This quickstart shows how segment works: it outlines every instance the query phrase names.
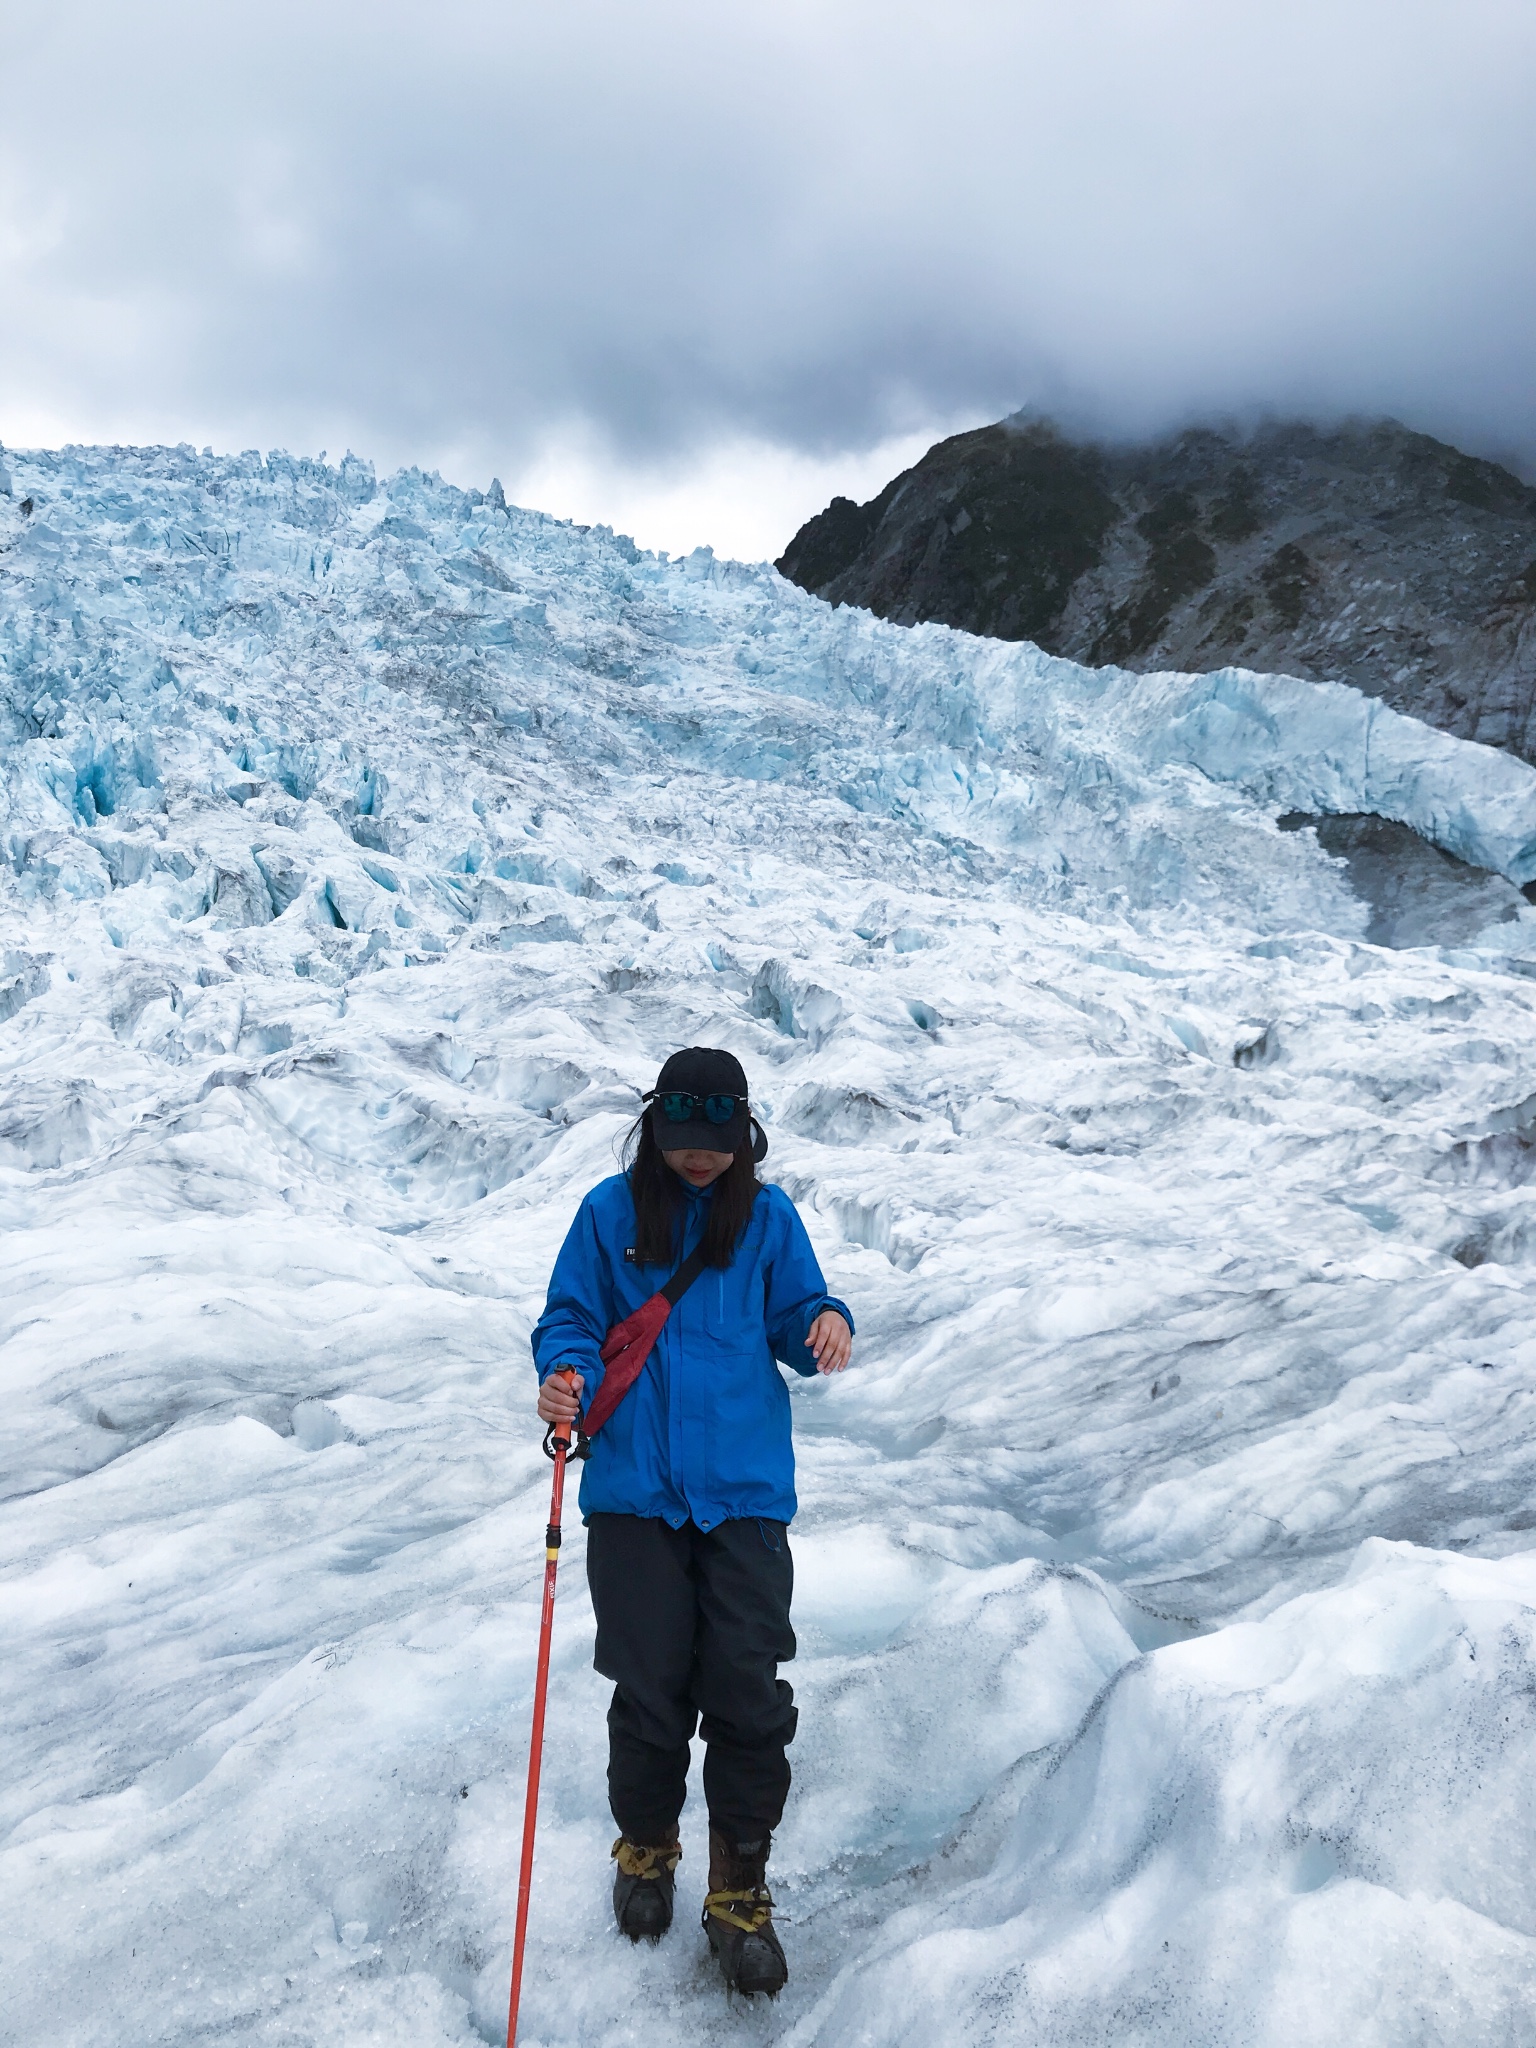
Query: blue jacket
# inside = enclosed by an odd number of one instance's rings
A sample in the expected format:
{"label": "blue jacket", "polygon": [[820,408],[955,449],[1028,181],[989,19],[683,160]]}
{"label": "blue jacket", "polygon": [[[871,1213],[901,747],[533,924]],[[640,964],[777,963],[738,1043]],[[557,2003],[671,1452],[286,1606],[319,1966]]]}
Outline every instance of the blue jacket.
{"label": "blue jacket", "polygon": [[[619,1512],[710,1529],[722,1521],[756,1516],[789,1522],[796,1508],[789,1394],[774,1358],[807,1376],[816,1370],[804,1337],[818,1312],[833,1307],[853,1326],[849,1309],[828,1294],[815,1254],[791,1200],[779,1188],[765,1185],[729,1268],[707,1268],[670,1314],[640,1375],[598,1434],[579,1490],[581,1513]],[[531,1337],[540,1383],[558,1368],[573,1366],[584,1376],[583,1408],[590,1404],[605,1373],[598,1351],[609,1328],[628,1317],[666,1282],[673,1267],[638,1267],[624,1259],[635,1238],[635,1211],[625,1175],[603,1180],[584,1200],[557,1258],[545,1309]],[[684,1187],[683,1257],[702,1234],[711,1192]]]}

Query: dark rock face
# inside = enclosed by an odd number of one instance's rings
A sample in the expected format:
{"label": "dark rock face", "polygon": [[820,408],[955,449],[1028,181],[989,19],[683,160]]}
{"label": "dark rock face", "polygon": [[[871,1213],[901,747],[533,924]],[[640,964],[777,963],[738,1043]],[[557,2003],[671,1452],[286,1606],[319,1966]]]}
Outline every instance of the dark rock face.
{"label": "dark rock face", "polygon": [[777,565],[786,577],[832,601],[862,606],[902,624],[934,620],[1098,664],[1201,671],[1232,664],[1348,683],[1438,727],[1536,759],[1536,492],[1506,470],[1388,421],[1322,430],[1303,424],[1272,424],[1247,437],[1200,428],[1150,446],[1122,448],[1072,443],[1047,424],[1007,422],[945,440],[863,507],[840,498],[800,530]]}
{"label": "dark rock face", "polygon": [[1491,926],[1514,922],[1526,907],[1526,893],[1504,878],[1456,859],[1400,823],[1369,814],[1310,815],[1291,813],[1277,819],[1281,831],[1313,829],[1323,850],[1345,862],[1351,890],[1369,907],[1370,921],[1363,936],[1371,943],[1395,948],[1470,945]]}

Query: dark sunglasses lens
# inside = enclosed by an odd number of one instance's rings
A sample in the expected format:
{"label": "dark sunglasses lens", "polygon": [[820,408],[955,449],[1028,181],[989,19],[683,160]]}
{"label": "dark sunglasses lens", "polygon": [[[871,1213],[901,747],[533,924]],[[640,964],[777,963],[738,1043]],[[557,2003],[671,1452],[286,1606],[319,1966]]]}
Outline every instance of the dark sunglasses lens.
{"label": "dark sunglasses lens", "polygon": [[696,1098],[690,1093],[666,1093],[657,1098],[664,1115],[670,1122],[680,1124],[688,1122],[693,1117]]}
{"label": "dark sunglasses lens", "polygon": [[730,1122],[735,1113],[737,1098],[732,1094],[713,1094],[705,1098],[704,1103],[705,1114],[710,1122],[716,1125],[723,1125]]}

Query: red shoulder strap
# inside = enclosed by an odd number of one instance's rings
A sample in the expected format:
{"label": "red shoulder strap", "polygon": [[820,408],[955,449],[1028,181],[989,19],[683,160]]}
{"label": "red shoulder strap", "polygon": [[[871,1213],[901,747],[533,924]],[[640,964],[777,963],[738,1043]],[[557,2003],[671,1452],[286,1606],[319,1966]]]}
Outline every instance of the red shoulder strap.
{"label": "red shoulder strap", "polygon": [[702,1242],[682,1263],[659,1291],[650,1297],[633,1314],[609,1330],[600,1351],[606,1374],[581,1426],[587,1436],[595,1435],[610,1417],[638,1377],[671,1310],[701,1275],[705,1265]]}

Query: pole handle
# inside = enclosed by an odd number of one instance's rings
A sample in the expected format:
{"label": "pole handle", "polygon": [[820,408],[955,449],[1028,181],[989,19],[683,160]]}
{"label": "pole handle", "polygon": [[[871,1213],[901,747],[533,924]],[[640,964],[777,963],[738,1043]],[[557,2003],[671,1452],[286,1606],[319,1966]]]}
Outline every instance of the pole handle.
{"label": "pole handle", "polygon": [[[568,1422],[556,1422],[552,1427],[553,1438],[556,1443],[563,1444],[568,1450],[570,1445],[572,1424]],[[574,1368],[566,1368],[551,1376],[573,1390],[577,1375]]]}
{"label": "pole handle", "polygon": [[[573,1422],[551,1422],[547,1425],[542,1446],[546,1456],[556,1462],[567,1456],[584,1461],[590,1454],[590,1441],[582,1431],[579,1415]],[[576,1372],[574,1368],[565,1368],[551,1376],[574,1390]],[[575,1432],[574,1445],[572,1441],[573,1428]]]}

